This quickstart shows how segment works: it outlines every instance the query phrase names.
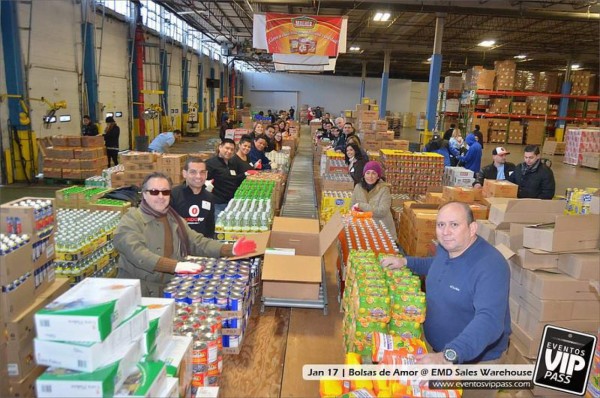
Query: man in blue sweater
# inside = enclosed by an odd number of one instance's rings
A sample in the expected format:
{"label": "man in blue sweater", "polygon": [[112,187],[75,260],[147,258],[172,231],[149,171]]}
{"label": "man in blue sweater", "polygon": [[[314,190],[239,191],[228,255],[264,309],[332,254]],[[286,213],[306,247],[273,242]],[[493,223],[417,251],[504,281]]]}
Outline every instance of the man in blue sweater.
{"label": "man in blue sweater", "polygon": [[463,165],[467,169],[472,170],[474,174],[479,172],[481,167],[482,147],[475,135],[472,133],[467,135],[465,141],[468,146],[468,149],[464,156],[458,156],[459,164]]}
{"label": "man in blue sweater", "polygon": [[409,257],[405,258],[388,257],[381,260],[382,267],[395,268],[407,266],[417,274],[426,276],[427,313],[424,327],[425,337],[435,352],[419,357],[419,363],[426,364],[498,362],[507,349],[511,327],[509,308],[509,286],[510,274],[507,262],[500,252],[476,234],[478,226],[467,203],[449,202],[441,207],[437,217],[436,232],[439,243],[434,257],[422,258]]}

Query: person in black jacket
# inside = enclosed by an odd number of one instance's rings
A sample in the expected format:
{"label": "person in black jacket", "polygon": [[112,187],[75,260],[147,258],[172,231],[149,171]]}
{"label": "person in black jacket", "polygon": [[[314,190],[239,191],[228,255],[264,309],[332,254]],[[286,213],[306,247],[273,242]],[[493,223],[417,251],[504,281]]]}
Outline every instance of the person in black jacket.
{"label": "person in black jacket", "polygon": [[103,135],[107,152],[108,164],[108,168],[112,167],[111,166],[111,158],[115,166],[118,165],[119,139],[120,133],[120,129],[117,125],[113,117],[109,116],[104,120],[107,124],[105,131]]}
{"label": "person in black jacket", "polygon": [[456,125],[455,124],[451,124],[449,129],[445,131],[444,136],[443,134],[443,139],[447,141],[449,141],[452,136],[453,132],[456,127]]}
{"label": "person in black jacket", "polygon": [[214,189],[213,194],[215,197],[215,218],[226,208],[228,203],[233,197],[236,190],[245,178],[245,174],[237,162],[232,162],[232,158],[234,154],[235,146],[235,142],[231,139],[225,138],[218,147],[218,154],[205,162],[208,170],[208,174],[207,179],[210,180],[214,179]]}
{"label": "person in black jacket", "polygon": [[82,136],[95,136],[99,135],[98,127],[97,126],[91,119],[89,115],[84,115],[83,118]]}
{"label": "person in black jacket", "polygon": [[204,185],[206,181],[208,171],[204,161],[197,157],[189,157],[186,161],[182,173],[186,183],[174,187],[171,193],[171,206],[187,223],[191,229],[207,237],[213,238],[215,230],[215,219],[214,215],[215,211],[215,197],[210,191],[209,193]]}
{"label": "person in black jacket", "polygon": [[232,117],[227,117],[227,119],[223,120],[222,125],[221,123],[220,129],[219,136],[221,140],[225,139],[226,131],[226,130],[234,128],[233,127],[233,122],[231,118]]}
{"label": "person in black jacket", "polygon": [[507,180],[518,185],[518,189],[517,198],[523,198],[552,199],[555,193],[555,181],[553,173],[551,169],[541,162],[540,155],[540,151],[538,145],[527,145],[524,150],[524,162],[516,166],[515,172],[508,176]]}
{"label": "person in black jacket", "polygon": [[516,166],[512,163],[506,161],[506,155],[511,154],[504,147],[495,147],[492,152],[493,163],[485,166],[475,175],[475,182],[473,183],[473,187],[478,188],[482,187],[485,179],[498,180],[506,180],[515,170]]}
{"label": "person in black jacket", "polygon": [[353,180],[355,185],[359,183],[363,176],[363,170],[365,165],[368,161],[364,158],[360,147],[356,143],[346,144],[345,157],[345,162],[348,166],[349,173]]}

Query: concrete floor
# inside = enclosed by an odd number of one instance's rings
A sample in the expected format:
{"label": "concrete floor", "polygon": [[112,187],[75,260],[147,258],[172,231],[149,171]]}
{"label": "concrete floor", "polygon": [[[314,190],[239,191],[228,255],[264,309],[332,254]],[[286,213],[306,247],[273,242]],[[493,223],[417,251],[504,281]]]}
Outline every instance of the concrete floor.
{"label": "concrete floor", "polygon": [[[567,188],[600,187],[600,171],[588,168],[567,165],[562,162],[562,156],[544,156],[553,161],[552,167],[556,182],[556,195],[563,195]],[[18,183],[4,186],[0,186],[0,204],[8,202],[25,196],[40,197],[54,197],[54,191],[63,188],[67,185],[52,185],[41,181],[30,184]],[[185,137],[171,148],[173,153],[185,153],[203,151],[216,149],[219,141],[217,130],[209,130],[204,132],[198,137]],[[523,161],[523,145],[508,144],[504,146],[512,153],[508,156],[508,160],[516,164]],[[419,142],[419,132],[415,129],[404,129],[399,136],[412,142]],[[495,144],[488,143],[484,145],[483,165],[493,162],[491,152]]]}

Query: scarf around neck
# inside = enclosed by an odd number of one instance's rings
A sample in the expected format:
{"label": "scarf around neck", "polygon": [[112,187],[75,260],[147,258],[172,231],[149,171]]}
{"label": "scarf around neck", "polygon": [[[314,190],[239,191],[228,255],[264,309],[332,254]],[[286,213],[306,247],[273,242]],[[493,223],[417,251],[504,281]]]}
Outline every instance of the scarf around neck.
{"label": "scarf around neck", "polygon": [[182,258],[186,257],[189,253],[189,247],[188,236],[185,227],[186,226],[184,221],[172,207],[168,206],[165,212],[163,213],[158,212],[151,208],[149,204],[143,198],[139,207],[142,212],[143,213],[156,218],[161,218],[170,215],[174,218],[178,226],[177,233],[180,243],[179,247]]}
{"label": "scarf around neck", "polygon": [[541,162],[540,160],[537,160],[531,167],[527,166],[527,165],[524,161],[522,164],[522,173],[523,175],[536,172]]}

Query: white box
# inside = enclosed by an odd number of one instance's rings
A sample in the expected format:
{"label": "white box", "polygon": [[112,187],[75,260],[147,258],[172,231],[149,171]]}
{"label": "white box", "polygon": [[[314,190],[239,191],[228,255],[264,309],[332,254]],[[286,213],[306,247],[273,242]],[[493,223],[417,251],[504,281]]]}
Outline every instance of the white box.
{"label": "white box", "polygon": [[141,301],[142,305],[143,306],[147,307],[149,314],[149,323],[148,328],[145,334],[145,341],[146,353],[150,353],[160,340],[164,341],[166,337],[172,335],[173,323],[175,308],[175,303],[173,299],[143,297]]}
{"label": "white box", "polygon": [[144,307],[138,307],[137,311],[120,325],[102,342],[92,342],[88,343],[76,342],[66,342],[34,339],[36,361],[38,365],[62,368],[83,372],[93,372],[98,369],[119,360],[122,356],[124,351],[132,342],[140,339],[148,327],[148,310]]}
{"label": "white box", "polygon": [[165,385],[163,389],[158,396],[162,398],[179,398],[179,394],[178,385],[179,381],[177,378],[173,377],[168,377],[167,376]]}
{"label": "white box", "polygon": [[140,281],[135,279],[91,278],[87,278],[35,314],[36,337],[47,340],[87,342],[99,342],[104,340],[116,326],[132,314],[141,303],[141,294]]}
{"label": "white box", "polygon": [[147,362],[139,362],[133,371],[128,376],[114,397],[123,398],[133,397],[134,398],[145,398],[160,397],[160,393],[165,389],[167,378],[164,362],[158,361],[149,361]]}
{"label": "white box", "polygon": [[171,377],[175,377],[179,379],[179,396],[184,397],[188,396],[191,389],[192,375],[192,346],[193,338],[186,336],[172,336],[171,340],[166,349],[158,354],[158,359],[165,362],[167,375]]}
{"label": "white box", "polygon": [[121,360],[90,373],[67,371],[61,368],[48,368],[36,381],[37,398],[101,398],[114,395],[123,384],[127,377],[135,367],[142,357],[142,351],[141,342],[137,341],[124,351],[125,355]]}

